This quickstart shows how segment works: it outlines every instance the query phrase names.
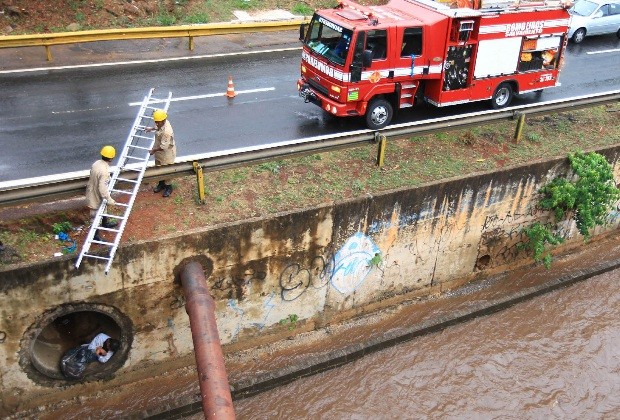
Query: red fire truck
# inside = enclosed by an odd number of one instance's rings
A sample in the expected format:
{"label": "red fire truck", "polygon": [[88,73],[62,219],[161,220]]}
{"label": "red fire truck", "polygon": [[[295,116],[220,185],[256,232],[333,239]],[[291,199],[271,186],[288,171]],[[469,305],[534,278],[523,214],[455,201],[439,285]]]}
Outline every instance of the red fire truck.
{"label": "red fire truck", "polygon": [[364,116],[369,129],[380,129],[389,124],[395,110],[406,108],[423,101],[440,107],[474,101],[490,100],[493,108],[498,109],[507,106],[515,94],[537,91],[558,85],[560,66],[567,41],[569,15],[565,7],[531,3],[478,7],[466,3],[467,7],[453,7],[430,0],[392,0],[381,6],[364,6],[344,0],[336,8],[316,11],[311,21],[300,28],[300,39],[303,43],[301,78],[296,82],[300,96],[336,116]]}

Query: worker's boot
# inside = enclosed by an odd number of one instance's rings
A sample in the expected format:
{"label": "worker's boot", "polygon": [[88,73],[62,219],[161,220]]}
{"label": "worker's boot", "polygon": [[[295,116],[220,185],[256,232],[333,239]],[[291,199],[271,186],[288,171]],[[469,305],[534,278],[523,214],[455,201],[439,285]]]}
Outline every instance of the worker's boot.
{"label": "worker's boot", "polygon": [[159,181],[159,182],[153,190],[154,193],[158,193],[163,190],[164,190],[165,186],[164,181]]}
{"label": "worker's boot", "polygon": [[171,195],[172,191],[172,185],[165,185],[164,190],[163,197],[169,197]]}

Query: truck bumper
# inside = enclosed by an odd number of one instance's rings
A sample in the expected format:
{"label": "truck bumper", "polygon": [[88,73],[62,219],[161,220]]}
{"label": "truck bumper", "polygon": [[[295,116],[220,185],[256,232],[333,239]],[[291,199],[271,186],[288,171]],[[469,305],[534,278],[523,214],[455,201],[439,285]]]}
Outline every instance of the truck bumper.
{"label": "truck bumper", "polygon": [[335,101],[323,95],[315,90],[307,83],[302,79],[298,79],[297,86],[299,92],[299,96],[303,98],[306,103],[312,103],[322,108],[327,112],[336,116],[355,116],[360,115],[355,108],[350,106],[356,104],[343,104]]}

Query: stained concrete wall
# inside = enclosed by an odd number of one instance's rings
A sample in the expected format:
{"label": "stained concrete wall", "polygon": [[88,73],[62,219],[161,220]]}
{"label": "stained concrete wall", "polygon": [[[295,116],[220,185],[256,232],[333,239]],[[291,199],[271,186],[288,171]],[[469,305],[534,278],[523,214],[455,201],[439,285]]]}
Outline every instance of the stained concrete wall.
{"label": "stained concrete wall", "polygon": [[[31,349],[42,328],[64,312],[89,308],[109,315],[122,326],[125,352],[110,366],[121,374],[171,362],[192,352],[191,334],[177,275],[185,262],[192,259],[202,262],[216,304],[220,339],[232,349],[246,348],[275,338],[295,314],[297,324],[310,328],[334,322],[416,295],[434,294],[532,260],[517,247],[524,239],[520,230],[536,221],[546,221],[549,215],[536,207],[538,189],[554,177],[567,173],[568,163],[563,158],[493,173],[481,174],[293,212],[266,219],[255,219],[167,237],[151,242],[123,244],[108,275],[104,275],[103,265],[88,259],[76,271],[73,258],[67,257],[29,266],[14,266],[0,271],[0,357],[4,360],[0,380],[2,398],[1,415],[67,397],[66,382],[48,379],[32,366]],[[562,227],[568,246],[582,244],[582,239],[571,222]],[[614,167],[617,180],[620,168],[617,162],[619,147],[602,151]],[[597,229],[594,235],[618,228],[618,212],[609,215],[609,226]]]}

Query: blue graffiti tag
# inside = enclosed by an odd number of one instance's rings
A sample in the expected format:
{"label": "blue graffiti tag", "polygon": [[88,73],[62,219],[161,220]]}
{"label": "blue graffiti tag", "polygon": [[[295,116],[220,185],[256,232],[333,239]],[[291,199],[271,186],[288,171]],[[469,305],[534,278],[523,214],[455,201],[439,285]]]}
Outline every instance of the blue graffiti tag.
{"label": "blue graffiti tag", "polygon": [[380,251],[377,245],[369,238],[358,231],[355,235],[351,236],[343,246],[337,253],[334,259],[334,267],[331,279],[331,283],[337,291],[343,294],[349,294],[356,290],[363,282],[372,269],[370,262]]}

